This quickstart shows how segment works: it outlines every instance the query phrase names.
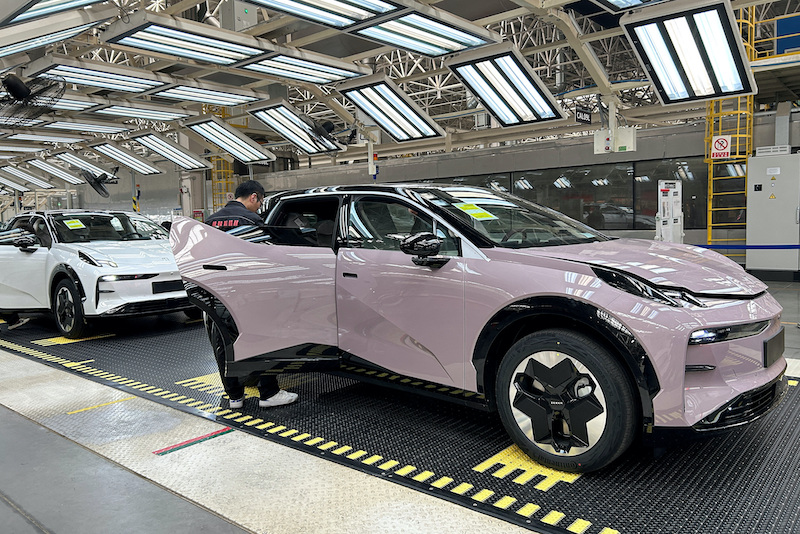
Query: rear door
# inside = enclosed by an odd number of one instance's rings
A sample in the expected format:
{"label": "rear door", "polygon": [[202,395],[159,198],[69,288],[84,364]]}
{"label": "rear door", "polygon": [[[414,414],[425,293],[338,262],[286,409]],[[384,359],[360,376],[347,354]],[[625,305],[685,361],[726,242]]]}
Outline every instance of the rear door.
{"label": "rear door", "polygon": [[439,269],[414,265],[411,257],[399,249],[400,238],[421,231],[433,231],[433,218],[418,206],[398,197],[376,195],[353,196],[346,210],[347,235],[338,252],[336,284],[340,348],[357,357],[393,372],[462,388],[464,377],[464,287],[465,265],[460,255],[458,238],[439,222],[435,230],[444,242],[442,254],[452,259]]}
{"label": "rear door", "polygon": [[0,233],[0,309],[7,310],[22,310],[45,309],[49,308],[47,276],[47,265],[49,257],[49,248],[40,243],[24,251],[13,245],[14,236],[20,235],[20,231],[24,231],[34,236],[34,226],[44,226],[44,220],[38,216],[26,216],[17,218],[12,224],[9,231]]}

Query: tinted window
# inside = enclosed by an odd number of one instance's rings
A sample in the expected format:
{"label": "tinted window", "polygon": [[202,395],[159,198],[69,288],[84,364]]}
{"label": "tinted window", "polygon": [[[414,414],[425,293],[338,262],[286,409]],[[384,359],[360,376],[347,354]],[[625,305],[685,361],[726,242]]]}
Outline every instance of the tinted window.
{"label": "tinted window", "polygon": [[66,214],[53,215],[51,219],[58,238],[60,242],[68,243],[98,241],[119,241],[136,240],[167,239],[168,235],[162,227],[143,217],[132,217],[122,213],[103,214],[93,213],[72,213]]}

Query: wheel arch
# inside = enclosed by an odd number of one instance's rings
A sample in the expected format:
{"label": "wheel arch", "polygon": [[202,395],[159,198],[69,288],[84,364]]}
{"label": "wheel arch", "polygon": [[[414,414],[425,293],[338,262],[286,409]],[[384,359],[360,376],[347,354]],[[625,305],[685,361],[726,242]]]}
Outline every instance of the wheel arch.
{"label": "wheel arch", "polygon": [[539,331],[553,328],[574,330],[590,337],[608,349],[611,354],[618,358],[634,383],[640,400],[644,426],[653,425],[653,398],[660,388],[655,371],[644,349],[629,330],[604,311],[586,302],[560,297],[551,296],[528,298],[508,305],[493,316],[484,327],[479,336],[473,353],[472,362],[477,374],[478,391],[485,394],[492,408],[496,408],[495,399],[495,380],[501,360],[514,343],[526,335]]}
{"label": "wheel arch", "polygon": [[50,278],[49,292],[50,306],[52,309],[55,289],[59,282],[65,279],[69,279],[76,287],[82,301],[86,299],[86,293],[78,275],[73,268],[65,264],[59,264],[53,271]]}

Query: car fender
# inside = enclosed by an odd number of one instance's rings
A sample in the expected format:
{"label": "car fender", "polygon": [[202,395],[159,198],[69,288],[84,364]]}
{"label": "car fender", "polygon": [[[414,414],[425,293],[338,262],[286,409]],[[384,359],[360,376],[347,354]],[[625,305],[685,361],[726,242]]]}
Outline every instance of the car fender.
{"label": "car fender", "polygon": [[486,323],[477,340],[471,361],[475,369],[479,391],[486,394],[490,402],[494,404],[494,379],[501,359],[514,342],[524,336],[539,330],[554,327],[561,328],[568,327],[589,335],[604,345],[623,362],[636,384],[641,402],[643,419],[645,426],[653,424],[653,398],[660,388],[656,373],[645,350],[628,329],[605,311],[587,302],[558,296],[524,298],[509,304],[499,311]]}
{"label": "car fender", "polygon": [[86,301],[86,293],[83,285],[76,271],[70,266],[66,264],[58,264],[53,270],[50,276],[49,292],[51,300],[51,308],[52,306],[52,302],[53,292],[58,282],[65,277],[71,280],[75,285],[82,301]]}

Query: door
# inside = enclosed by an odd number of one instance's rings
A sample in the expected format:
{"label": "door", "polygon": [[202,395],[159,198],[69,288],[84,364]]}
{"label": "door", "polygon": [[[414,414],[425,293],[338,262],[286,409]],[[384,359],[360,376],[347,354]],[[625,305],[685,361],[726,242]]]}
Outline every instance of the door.
{"label": "door", "polygon": [[40,241],[34,246],[24,250],[13,245],[13,236],[18,235],[22,232],[33,236],[33,224],[39,224],[44,225],[44,221],[39,217],[20,217],[12,225],[12,231],[6,232],[5,240],[0,233],[0,310],[24,310],[45,309],[49,308],[47,269],[47,264],[49,257],[49,248],[42,245]]}
{"label": "door", "polygon": [[[339,347],[350,354],[393,372],[462,388],[464,380],[464,263],[459,255],[459,244],[453,233],[418,207],[391,196],[370,195],[353,198],[347,209],[347,238],[338,251],[336,285]],[[420,231],[435,231],[443,241],[441,255],[451,256],[451,260],[439,269],[415,265],[410,256],[399,250],[401,237]]]}

